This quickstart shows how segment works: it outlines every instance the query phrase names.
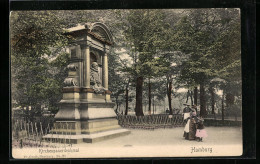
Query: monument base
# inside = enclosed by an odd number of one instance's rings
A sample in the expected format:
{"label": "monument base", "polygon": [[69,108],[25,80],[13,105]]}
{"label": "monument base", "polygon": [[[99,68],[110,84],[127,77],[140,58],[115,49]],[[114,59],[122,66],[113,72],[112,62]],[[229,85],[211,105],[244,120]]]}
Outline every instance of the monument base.
{"label": "monument base", "polygon": [[61,104],[61,108],[55,117],[55,121],[52,128],[49,132],[50,133],[42,138],[47,141],[63,143],[65,142],[68,143],[72,143],[76,144],[81,142],[92,143],[104,140],[129,134],[131,132],[128,130],[123,128],[118,124],[118,120],[116,119],[116,115],[112,108],[114,104],[111,102],[93,101],[93,98],[91,102],[82,100],[78,103],[74,101],[68,100],[63,100]]}
{"label": "monument base", "polygon": [[88,143],[92,143],[100,141],[125,135],[130,134],[130,131],[126,129],[121,128],[118,124],[118,120],[114,118],[108,118],[106,119],[99,119],[83,121],[57,121],[55,122],[53,127],[47,135],[43,137],[43,139],[52,142],[64,143],[64,142],[68,143],[72,143],[75,144],[84,142]]}
{"label": "monument base", "polygon": [[110,100],[110,92],[108,90],[101,94],[95,93],[93,89],[89,88],[78,88],[75,87],[71,88],[63,88],[63,98],[60,102],[60,108],[58,112],[55,116],[55,121],[52,128],[47,135],[42,138],[52,142],[75,143],[79,143],[84,142],[91,143],[107,139],[129,134],[131,132],[126,129],[122,129],[122,127],[118,124],[118,120],[116,118],[116,114],[113,109],[115,104]]}
{"label": "monument base", "polygon": [[116,130],[112,130],[100,132],[92,134],[77,134],[73,135],[55,134],[49,134],[43,137],[45,141],[60,143],[76,144],[83,143],[83,142],[88,143],[93,143],[101,141],[118,137],[130,134],[130,131],[126,129],[114,129]]}

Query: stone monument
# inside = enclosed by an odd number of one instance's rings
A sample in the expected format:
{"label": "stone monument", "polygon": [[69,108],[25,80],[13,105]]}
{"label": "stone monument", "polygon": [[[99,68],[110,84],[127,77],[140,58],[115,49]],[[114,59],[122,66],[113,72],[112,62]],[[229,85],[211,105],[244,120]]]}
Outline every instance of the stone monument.
{"label": "stone monument", "polygon": [[73,38],[68,47],[70,54],[70,64],[67,66],[68,70],[68,76],[64,81],[63,94],[63,98],[60,102],[60,109],[55,116],[55,121],[52,129],[48,135],[44,136],[45,139],[56,139],[64,141],[68,140],[68,134],[71,142],[74,143],[86,142],[90,143],[129,134],[129,130],[121,128],[118,124],[114,110],[113,111],[114,104],[110,99],[111,91],[108,90],[108,57],[113,42],[111,34],[107,27],[103,24],[98,22],[96,23],[81,25],[68,29],[66,34]]}

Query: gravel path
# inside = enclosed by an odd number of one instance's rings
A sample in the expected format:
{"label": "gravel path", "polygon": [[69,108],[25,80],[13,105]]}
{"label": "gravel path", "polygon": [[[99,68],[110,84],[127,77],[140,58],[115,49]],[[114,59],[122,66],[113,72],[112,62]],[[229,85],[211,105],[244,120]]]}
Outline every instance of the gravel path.
{"label": "gravel path", "polygon": [[[83,143],[70,147],[77,152],[66,152],[61,153],[66,148],[57,148],[52,150],[58,150],[60,153],[51,153],[45,152],[48,148],[25,148],[21,149],[17,148],[13,149],[13,156],[16,158],[101,158],[138,157],[181,157],[214,156],[238,156],[242,154],[242,129],[238,127],[206,127],[208,137],[203,142],[191,141],[186,140],[182,137],[183,133],[183,128],[168,129],[157,129],[153,131],[147,130],[143,130],[131,129],[131,134],[124,136],[99,142],[91,144],[87,143]],[[196,152],[192,151],[193,148],[200,151]],[[45,153],[40,153],[43,149]],[[67,146],[66,149],[70,149]]]}
{"label": "gravel path", "polygon": [[[116,138],[92,144],[91,146],[114,146],[135,145],[141,146],[152,145],[161,145],[159,146],[168,145],[189,145],[192,143],[198,143],[195,141],[190,141],[186,140],[182,137],[183,133],[183,128],[176,128],[172,129],[157,129],[153,131],[148,130],[144,130],[130,129],[132,134],[118,138]],[[204,142],[200,142],[197,144],[209,145],[213,145],[238,144],[242,143],[242,129],[237,127],[231,127],[233,128],[227,127],[208,127],[206,128],[208,135],[209,136],[202,141]]]}

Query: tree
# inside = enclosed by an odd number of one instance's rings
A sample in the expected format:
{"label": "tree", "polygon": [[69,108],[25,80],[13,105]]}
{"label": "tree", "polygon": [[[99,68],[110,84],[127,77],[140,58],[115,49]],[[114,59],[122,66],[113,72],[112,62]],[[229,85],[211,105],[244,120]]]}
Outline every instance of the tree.
{"label": "tree", "polygon": [[209,45],[207,41],[210,36],[207,31],[196,31],[189,21],[185,16],[176,26],[176,32],[174,36],[175,44],[175,48],[185,53],[190,55],[189,60],[182,62],[181,67],[180,75],[178,77],[178,81],[185,84],[187,88],[195,87],[198,83],[200,86],[200,102],[201,114],[203,117],[206,113],[205,94],[205,81],[214,73],[209,67],[210,62],[205,55],[206,50]]}
{"label": "tree", "polygon": [[131,46],[130,46],[133,52],[134,65],[126,71],[130,72],[135,77],[136,81],[136,116],[143,116],[142,104],[142,100],[143,84],[145,78],[151,78],[154,74],[163,71],[161,70],[166,68],[163,65],[163,58],[160,58],[157,53],[159,49],[163,48],[165,39],[167,35],[166,36],[168,25],[164,21],[164,15],[158,10],[131,10],[127,18],[127,23],[128,27],[125,31],[125,35]]}
{"label": "tree", "polygon": [[[240,57],[240,48],[241,50],[240,41],[240,30],[239,9],[216,9],[214,10],[193,11],[190,20],[197,21],[197,24],[195,21],[194,23],[197,29],[206,29],[211,33],[211,37],[210,41],[212,42],[208,48],[206,52],[207,56],[211,60],[210,69],[214,70],[214,76],[211,76],[211,79],[217,77],[225,80],[227,84],[225,93],[227,94],[227,104],[232,103],[234,99],[234,91],[241,91],[241,85],[239,89],[239,83],[241,84],[241,75],[240,68],[241,70]],[[209,83],[209,90],[211,93],[212,100],[211,98],[212,113],[214,109],[214,84],[216,87],[216,84]],[[232,80],[225,75],[229,75],[228,74],[233,76]],[[201,18],[199,19],[193,19],[195,18]],[[227,66],[230,69],[226,69]],[[240,95],[237,92],[236,95]]]}
{"label": "tree", "polygon": [[122,66],[120,62],[119,63],[119,58],[116,53],[112,50],[112,52],[110,54],[108,62],[109,66],[109,87],[112,92],[112,96],[115,98],[117,106],[116,110],[116,112],[119,104],[118,99],[120,95],[124,93],[125,89],[124,91],[126,81],[123,79],[123,75],[119,73]]}
{"label": "tree", "polygon": [[220,88],[223,89],[226,97],[226,101],[227,109],[232,109],[234,105],[235,101],[235,95],[238,99],[241,95],[242,82],[241,75],[241,59],[240,52],[241,48],[240,37],[240,26],[239,22],[238,22],[231,24],[231,25],[228,31],[224,31],[221,35],[212,49],[211,49],[214,56],[214,59],[218,61],[216,65],[214,66],[217,71],[218,75],[218,77],[224,80],[226,82],[222,83],[221,82]]}
{"label": "tree", "polygon": [[[233,49],[228,47],[225,49],[223,44],[221,44],[225,42],[219,40],[224,33],[231,27],[233,27],[232,23],[237,22],[237,10],[218,9],[214,10],[200,9],[196,10],[188,11],[188,17],[184,17],[176,26],[176,33],[174,36],[175,44],[175,48],[190,55],[189,60],[181,64],[181,70],[179,78],[179,82],[186,83],[187,87],[194,87],[195,102],[197,95],[197,85],[200,85],[200,102],[201,114],[203,117],[206,113],[206,109],[205,88],[211,79],[215,78],[220,76],[219,69],[215,66],[221,63],[221,66],[226,65],[226,64],[217,60],[222,58],[226,60],[223,53],[212,53],[216,51],[229,51]],[[230,40],[232,36],[226,38],[224,39]],[[240,50],[240,48],[236,46],[237,50]],[[234,37],[239,41],[240,39]],[[227,73],[226,70],[223,72]]]}
{"label": "tree", "polygon": [[[174,86],[173,88],[174,82],[174,78],[179,72],[180,71],[178,65],[180,65],[182,61],[183,61],[186,59],[182,57],[186,56],[179,51],[173,51],[171,52],[163,52],[165,53],[164,57],[167,62],[170,63],[171,63],[169,67],[168,65],[168,70],[164,75],[166,78],[166,91],[168,99],[169,110],[169,114],[173,114],[172,102],[172,98],[174,94]],[[176,86],[175,88],[177,88]]]}
{"label": "tree", "polygon": [[55,70],[50,63],[50,57],[61,56],[55,59],[57,71],[62,70],[67,63],[67,56],[63,49],[63,48],[67,43],[67,39],[63,34],[64,25],[61,25],[61,21],[53,12],[47,11],[16,11],[11,13],[11,20],[10,24],[11,28],[11,63],[12,85],[13,86],[12,93],[12,97],[17,103],[23,107],[31,106],[33,111],[39,112],[41,104],[53,104],[53,98],[61,94],[61,88],[62,84],[61,81],[57,80],[55,76],[59,74],[50,73]]}

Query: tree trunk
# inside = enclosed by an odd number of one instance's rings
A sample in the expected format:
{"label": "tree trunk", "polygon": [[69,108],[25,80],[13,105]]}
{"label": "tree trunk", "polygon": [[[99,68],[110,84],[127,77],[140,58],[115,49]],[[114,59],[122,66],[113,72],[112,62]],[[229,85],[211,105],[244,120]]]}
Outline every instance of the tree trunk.
{"label": "tree trunk", "polygon": [[194,89],[194,103],[197,107],[197,102],[198,92],[198,88],[196,86]]}
{"label": "tree trunk", "polygon": [[192,91],[188,90],[187,92],[186,103],[188,103],[189,96],[191,100],[191,105],[193,105],[193,100],[192,93],[193,95]]}
{"label": "tree trunk", "polygon": [[222,120],[224,123],[224,91],[223,89],[222,102]]}
{"label": "tree trunk", "polygon": [[118,113],[118,95],[116,98],[116,110],[115,111],[117,115]]}
{"label": "tree trunk", "polygon": [[148,112],[150,116],[151,113],[151,86],[150,79],[149,77],[148,90],[148,101],[149,103],[148,108]]}
{"label": "tree trunk", "polygon": [[168,114],[172,115],[173,111],[172,110],[172,101],[170,100],[172,100],[171,96],[172,86],[172,80],[169,80],[168,87],[168,94],[167,92],[168,97],[169,107],[169,111],[170,113]]}
{"label": "tree trunk", "polygon": [[155,108],[154,99],[154,95],[153,97],[153,115],[155,112]]}
{"label": "tree trunk", "polygon": [[[230,110],[228,111],[232,110],[232,106],[234,105],[235,98],[233,94],[229,92],[227,92],[226,95],[226,110]],[[233,115],[225,115],[229,117]]]}
{"label": "tree trunk", "polygon": [[234,95],[231,93],[227,93],[226,96],[226,103],[228,108],[234,104],[234,99],[235,101]]}
{"label": "tree trunk", "polygon": [[142,92],[143,82],[143,78],[144,77],[140,76],[138,78],[137,76],[136,85],[136,106],[135,113],[136,111],[136,116],[144,116],[142,108]]}
{"label": "tree trunk", "polygon": [[25,111],[26,115],[26,119],[25,117],[26,121],[28,120],[28,122],[30,117],[29,114],[30,110],[29,112],[29,106],[27,104],[26,109],[26,113]]}
{"label": "tree trunk", "polygon": [[128,113],[128,87],[126,87],[126,102],[125,115],[129,114]]}
{"label": "tree trunk", "polygon": [[205,93],[204,82],[201,82],[200,85],[200,116],[205,117],[206,115],[206,106]]}
{"label": "tree trunk", "polygon": [[214,109],[215,105],[214,107],[215,103],[215,98],[214,89],[211,85],[209,89],[209,90],[211,97],[211,104],[212,114],[215,114],[215,107]]}
{"label": "tree trunk", "polygon": [[129,99],[128,101],[129,97],[129,87],[130,79],[129,77],[128,82],[126,86],[126,102],[125,115],[129,114],[128,113],[128,109],[129,103],[128,104]]}
{"label": "tree trunk", "polygon": [[186,101],[186,105],[188,103],[189,95],[189,89],[187,92]]}
{"label": "tree trunk", "polygon": [[191,104],[192,107],[193,103],[193,95],[192,97],[193,93],[194,92],[190,91]]}

